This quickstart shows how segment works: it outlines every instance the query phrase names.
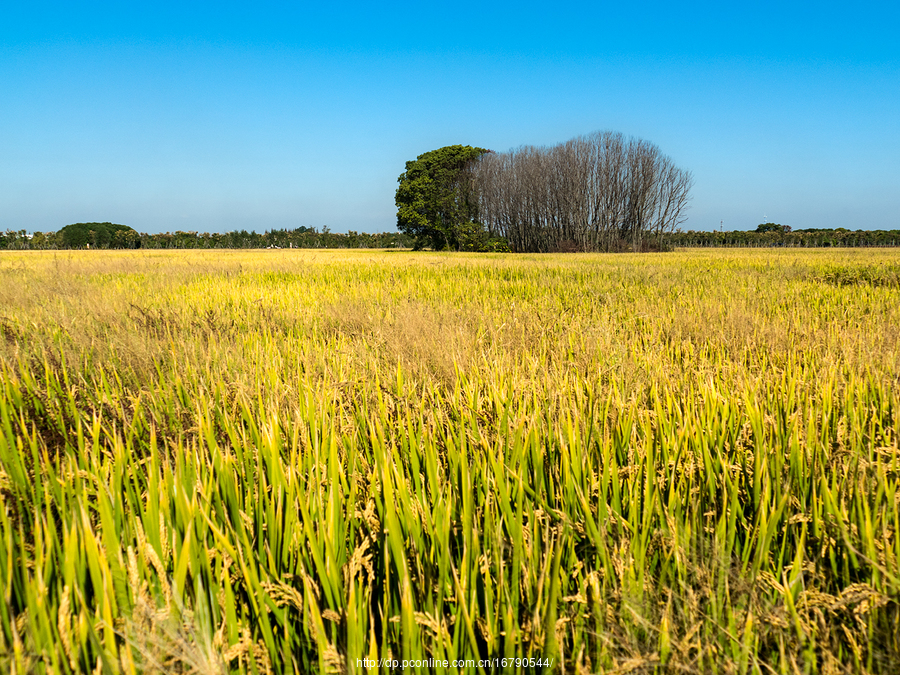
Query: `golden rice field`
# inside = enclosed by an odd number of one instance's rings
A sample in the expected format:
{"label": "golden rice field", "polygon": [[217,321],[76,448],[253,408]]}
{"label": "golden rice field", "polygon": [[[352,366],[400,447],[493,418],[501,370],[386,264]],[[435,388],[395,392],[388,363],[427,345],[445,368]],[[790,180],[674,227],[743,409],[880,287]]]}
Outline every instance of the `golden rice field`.
{"label": "golden rice field", "polygon": [[657,254],[498,255],[355,251],[28,252],[0,254],[0,642],[0,669],[22,673],[545,672],[573,673],[896,673],[900,667],[900,253],[896,250],[705,250]]}

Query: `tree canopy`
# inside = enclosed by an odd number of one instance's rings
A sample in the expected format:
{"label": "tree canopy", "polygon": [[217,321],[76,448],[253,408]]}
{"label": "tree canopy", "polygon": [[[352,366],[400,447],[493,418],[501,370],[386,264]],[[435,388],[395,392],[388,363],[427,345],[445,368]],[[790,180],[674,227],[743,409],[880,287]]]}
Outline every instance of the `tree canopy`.
{"label": "tree canopy", "polygon": [[131,227],[124,225],[107,222],[92,222],[90,223],[76,223],[65,226],[58,233],[64,246],[68,248],[82,248],[89,246],[96,248],[136,248],[140,246],[140,235]]}
{"label": "tree canopy", "polygon": [[473,192],[470,168],[477,158],[490,151],[472,146],[452,145],[425,153],[406,163],[406,170],[398,177],[399,186],[396,192],[397,226],[399,230],[415,238],[415,247],[420,249],[427,245],[436,250],[483,250],[489,242],[483,227],[478,221],[477,201]]}
{"label": "tree canopy", "polygon": [[428,152],[407,163],[395,196],[398,230],[415,238],[415,248],[430,246],[437,250],[513,250],[521,252],[570,251],[656,250],[665,247],[665,240],[685,219],[693,179],[690,172],[680,168],[654,144],[613,132],[597,132],[551,147],[523,146],[502,154],[471,146],[453,145]]}
{"label": "tree canopy", "polygon": [[790,233],[793,229],[789,226],[768,222],[757,226],[756,231],[757,233],[776,232]]}

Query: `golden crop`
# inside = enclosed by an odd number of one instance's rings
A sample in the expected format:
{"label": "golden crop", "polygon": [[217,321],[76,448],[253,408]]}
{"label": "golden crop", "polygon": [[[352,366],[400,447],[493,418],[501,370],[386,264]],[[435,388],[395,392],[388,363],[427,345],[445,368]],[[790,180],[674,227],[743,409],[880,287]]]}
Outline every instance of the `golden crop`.
{"label": "golden crop", "polygon": [[[551,659],[557,672],[889,673],[900,663],[900,447],[900,253],[870,250],[711,250],[639,255],[496,255],[358,251],[64,252],[0,253],[0,620],[0,666],[19,672],[363,672],[358,659]],[[477,665],[456,670],[512,673],[519,669]]]}

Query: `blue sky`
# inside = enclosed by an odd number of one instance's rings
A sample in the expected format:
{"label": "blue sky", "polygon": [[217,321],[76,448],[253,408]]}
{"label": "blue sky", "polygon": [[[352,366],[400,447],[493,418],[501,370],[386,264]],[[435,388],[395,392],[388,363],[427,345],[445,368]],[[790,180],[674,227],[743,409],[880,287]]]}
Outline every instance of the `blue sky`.
{"label": "blue sky", "polygon": [[551,145],[581,134],[608,129],[649,140],[695,176],[687,229],[752,229],[765,219],[795,227],[900,228],[900,14],[899,4],[757,3],[734,7],[726,3],[400,3],[19,3],[0,2],[0,229],[50,231],[78,221],[114,221],[145,231],[265,229],[301,226],[374,232],[395,230],[394,190],[405,162],[426,151],[458,142],[502,151],[521,145]]}

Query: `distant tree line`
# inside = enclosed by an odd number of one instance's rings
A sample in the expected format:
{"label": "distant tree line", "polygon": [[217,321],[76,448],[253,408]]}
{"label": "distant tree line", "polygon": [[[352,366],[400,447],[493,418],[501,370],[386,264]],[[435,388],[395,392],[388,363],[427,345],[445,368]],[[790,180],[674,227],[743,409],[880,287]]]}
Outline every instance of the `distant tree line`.
{"label": "distant tree line", "polygon": [[142,234],[141,241],[144,248],[357,248],[410,248],[413,240],[399,232],[377,233],[377,234],[352,231],[345,233],[331,232],[327,227],[320,230],[307,227],[301,227],[296,229],[269,230],[263,233],[241,230],[222,234],[218,233],[177,232],[150,235]]}
{"label": "distant tree line", "polygon": [[[76,228],[48,233],[7,230],[0,233],[0,250],[105,249],[143,248],[154,249],[288,248],[413,248],[416,242],[415,237],[401,232],[373,234],[350,231],[345,234],[305,227],[295,229],[272,230],[262,233],[239,231],[224,233],[204,233],[177,231],[173,233],[147,234],[119,225],[103,230],[89,223],[86,231],[88,239]],[[750,231],[680,231],[664,233],[659,246],[664,249],[679,247],[889,247],[900,246],[900,230],[851,230],[844,228],[813,228],[793,230],[788,226],[764,224]],[[502,251],[504,242],[485,233],[484,240],[492,248],[470,249]],[[567,250],[561,244],[556,250]]]}
{"label": "distant tree line", "polygon": [[777,226],[782,229],[770,229],[765,224],[752,231],[691,231],[670,233],[665,239],[671,247],[887,247],[900,246],[900,230],[851,230],[844,228],[813,228],[793,230],[788,226]]}
{"label": "distant tree line", "polygon": [[195,231],[180,231],[155,234],[140,233],[127,226],[110,223],[76,223],[65,227],[57,232],[28,234],[25,230],[0,232],[0,249],[38,250],[55,249],[130,249],[136,248],[161,249],[269,248],[410,248],[414,242],[412,238],[400,232],[374,234],[351,231],[347,233],[333,233],[326,227],[320,231],[310,227],[301,227],[294,229],[275,229],[260,233],[243,230],[224,233],[199,233]]}

